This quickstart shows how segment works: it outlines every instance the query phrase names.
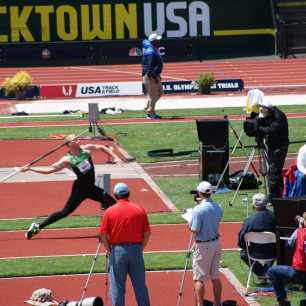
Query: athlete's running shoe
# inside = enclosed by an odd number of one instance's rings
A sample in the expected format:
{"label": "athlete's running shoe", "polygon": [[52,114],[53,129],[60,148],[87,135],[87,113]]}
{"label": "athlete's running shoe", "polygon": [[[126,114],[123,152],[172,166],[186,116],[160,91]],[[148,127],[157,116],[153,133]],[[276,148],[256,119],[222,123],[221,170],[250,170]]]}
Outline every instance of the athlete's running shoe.
{"label": "athlete's running shoe", "polygon": [[39,224],[33,223],[31,225],[25,234],[25,236],[28,240],[32,238],[34,235],[38,234],[40,230],[39,228]]}

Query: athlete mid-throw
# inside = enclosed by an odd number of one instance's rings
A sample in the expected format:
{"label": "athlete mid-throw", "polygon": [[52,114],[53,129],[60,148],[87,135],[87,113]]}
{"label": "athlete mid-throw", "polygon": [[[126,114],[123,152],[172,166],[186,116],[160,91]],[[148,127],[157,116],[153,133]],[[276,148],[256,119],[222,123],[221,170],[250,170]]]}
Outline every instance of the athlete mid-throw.
{"label": "athlete mid-throw", "polygon": [[42,174],[50,174],[61,170],[65,168],[70,169],[74,172],[77,178],[73,183],[70,196],[65,205],[62,209],[51,214],[41,223],[32,223],[25,235],[27,239],[31,239],[35,235],[41,230],[47,226],[69,215],[87,198],[97,201],[101,203],[101,208],[105,209],[112,205],[116,202],[115,199],[108,194],[101,188],[97,187],[95,184],[95,172],[93,163],[91,157],[91,152],[99,150],[108,154],[114,163],[122,162],[119,158],[112,150],[112,149],[104,145],[98,145],[92,144],[80,145],[79,140],[75,135],[69,135],[66,139],[66,144],[69,149],[68,153],[58,161],[50,166],[45,168],[33,168],[29,166],[25,166],[20,169],[21,172],[31,171]]}

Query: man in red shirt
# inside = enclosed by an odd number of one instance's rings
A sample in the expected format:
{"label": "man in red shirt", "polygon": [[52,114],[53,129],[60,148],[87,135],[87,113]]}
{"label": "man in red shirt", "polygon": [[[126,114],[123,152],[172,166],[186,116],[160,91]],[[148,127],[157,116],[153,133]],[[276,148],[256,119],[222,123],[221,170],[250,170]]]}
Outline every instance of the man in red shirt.
{"label": "man in red shirt", "polygon": [[150,228],[147,215],[144,209],[129,201],[129,189],[127,185],[123,183],[119,183],[115,185],[113,192],[117,202],[116,204],[106,210],[101,222],[100,233],[101,240],[109,255],[110,294],[112,302],[112,306],[125,306],[125,285],[127,274],[129,274],[134,290],[138,306],[150,306],[148,291],[145,282],[145,269],[143,257],[143,251],[149,239],[150,233]]}
{"label": "man in red shirt", "polygon": [[[288,242],[289,246],[295,247],[291,266],[281,265],[276,265],[271,267],[268,271],[268,275],[272,282],[276,297],[278,301],[278,306],[290,306],[291,304],[287,299],[287,295],[284,287],[285,283],[294,283],[303,284],[304,286],[305,296],[306,294],[306,254],[305,250],[306,236],[306,212],[304,212],[302,217],[298,216],[299,228],[294,231],[290,238]],[[305,305],[305,300],[303,300],[303,304],[301,303],[300,305]]]}

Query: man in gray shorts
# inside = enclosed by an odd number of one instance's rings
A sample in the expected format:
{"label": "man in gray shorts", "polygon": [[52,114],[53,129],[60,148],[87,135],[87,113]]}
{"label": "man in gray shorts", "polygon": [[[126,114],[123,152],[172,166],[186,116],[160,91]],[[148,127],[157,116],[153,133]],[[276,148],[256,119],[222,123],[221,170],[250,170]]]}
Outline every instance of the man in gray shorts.
{"label": "man in gray shorts", "polygon": [[219,265],[221,250],[219,239],[219,226],[223,213],[221,208],[218,203],[214,202],[211,198],[212,191],[212,187],[210,183],[203,180],[197,187],[198,198],[197,202],[199,203],[192,211],[192,216],[190,224],[190,230],[194,233],[195,247],[193,258],[193,278],[196,297],[197,302],[196,306],[202,306],[205,294],[205,287],[204,283],[209,277],[212,280],[214,296],[214,306],[221,306],[221,298],[222,286],[219,277]]}

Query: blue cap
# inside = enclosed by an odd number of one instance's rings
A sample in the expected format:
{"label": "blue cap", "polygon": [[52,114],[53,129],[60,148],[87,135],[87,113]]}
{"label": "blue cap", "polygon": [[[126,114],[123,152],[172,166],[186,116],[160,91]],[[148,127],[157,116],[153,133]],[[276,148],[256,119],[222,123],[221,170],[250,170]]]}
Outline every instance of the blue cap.
{"label": "blue cap", "polygon": [[113,193],[118,196],[123,196],[128,194],[129,193],[129,189],[128,186],[124,183],[118,183],[114,186]]}

